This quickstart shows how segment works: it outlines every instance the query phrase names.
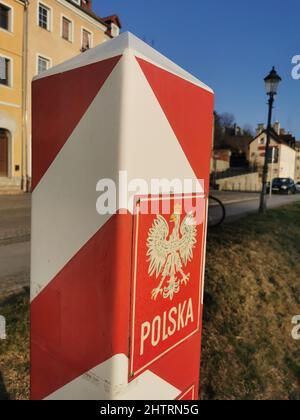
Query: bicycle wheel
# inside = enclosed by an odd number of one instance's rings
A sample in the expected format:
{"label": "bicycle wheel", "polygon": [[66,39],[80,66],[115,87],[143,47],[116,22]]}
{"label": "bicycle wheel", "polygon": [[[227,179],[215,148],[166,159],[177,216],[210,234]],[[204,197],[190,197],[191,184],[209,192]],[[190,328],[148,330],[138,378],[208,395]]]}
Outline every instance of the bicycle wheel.
{"label": "bicycle wheel", "polygon": [[226,211],[225,207],[221,201],[215,197],[209,195],[208,221],[208,227],[215,227],[221,225],[224,221],[226,217]]}

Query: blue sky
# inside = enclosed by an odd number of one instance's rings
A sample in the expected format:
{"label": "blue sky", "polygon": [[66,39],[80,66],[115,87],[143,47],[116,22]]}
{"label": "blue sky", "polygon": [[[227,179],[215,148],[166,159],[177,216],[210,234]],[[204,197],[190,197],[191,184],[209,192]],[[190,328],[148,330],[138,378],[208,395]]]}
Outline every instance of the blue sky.
{"label": "blue sky", "polygon": [[263,80],[274,64],[283,80],[275,105],[274,118],[280,120],[282,126],[290,131],[300,140],[300,81],[293,80],[291,74],[293,66],[291,62],[293,56],[300,55],[299,29],[300,15],[300,0],[289,0],[285,2],[281,0],[226,0],[184,0],[94,0],[94,9],[101,16],[118,13],[123,24],[123,31],[129,31],[141,38],[154,43],[154,47],[213,88],[216,95],[216,111],[227,112],[233,113],[240,125],[250,124],[254,128],[258,122],[264,122],[267,118],[267,100],[264,89]]}

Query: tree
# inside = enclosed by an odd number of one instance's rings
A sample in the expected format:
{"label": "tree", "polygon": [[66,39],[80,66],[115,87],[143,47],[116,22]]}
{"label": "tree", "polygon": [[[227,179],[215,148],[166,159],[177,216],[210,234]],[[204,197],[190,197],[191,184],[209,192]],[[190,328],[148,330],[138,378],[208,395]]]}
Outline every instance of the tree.
{"label": "tree", "polygon": [[231,164],[234,166],[247,166],[248,146],[250,141],[253,137],[253,131],[251,125],[245,125],[243,130],[239,132],[235,130],[236,122],[234,115],[227,113],[219,114],[215,111],[215,124],[214,147],[215,150],[220,149],[227,149],[231,150],[232,154],[232,160]]}
{"label": "tree", "polygon": [[254,136],[254,132],[253,127],[249,124],[245,124],[243,128],[244,134],[246,136],[253,138]]}
{"label": "tree", "polygon": [[220,123],[223,128],[228,129],[232,129],[234,126],[236,121],[234,115],[229,113],[224,113],[220,115]]}

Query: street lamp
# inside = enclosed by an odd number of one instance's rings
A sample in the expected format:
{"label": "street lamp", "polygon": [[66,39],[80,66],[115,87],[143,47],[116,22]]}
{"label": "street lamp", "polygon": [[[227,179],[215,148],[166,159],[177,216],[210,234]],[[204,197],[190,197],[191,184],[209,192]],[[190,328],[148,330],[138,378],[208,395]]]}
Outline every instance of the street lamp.
{"label": "street lamp", "polygon": [[275,96],[277,93],[278,87],[282,79],[277,73],[274,67],[273,67],[269,75],[264,79],[265,83],[266,92],[269,97],[269,102],[268,100],[269,108],[268,118],[267,133],[267,140],[265,154],[265,158],[263,170],[262,181],[262,190],[261,194],[259,212],[264,214],[266,210],[266,197],[267,189],[268,169],[269,153],[271,136],[272,120],[272,113]]}

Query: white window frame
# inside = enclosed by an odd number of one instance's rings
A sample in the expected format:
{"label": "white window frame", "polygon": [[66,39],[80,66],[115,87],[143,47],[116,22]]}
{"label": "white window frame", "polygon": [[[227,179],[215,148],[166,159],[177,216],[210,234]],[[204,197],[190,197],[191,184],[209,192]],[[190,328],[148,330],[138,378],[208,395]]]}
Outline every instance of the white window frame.
{"label": "white window frame", "polygon": [[3,28],[0,28],[0,30],[5,32],[12,33],[14,32],[14,8],[13,6],[9,4],[4,1],[0,0],[0,4],[2,4],[8,8],[10,9],[10,16],[9,29],[7,30]]}
{"label": "white window frame", "polygon": [[90,49],[93,48],[94,42],[94,33],[89,29],[85,27],[81,26],[81,50],[83,47],[83,35],[84,31],[88,32],[91,36],[91,40],[90,43],[91,41]]}
{"label": "white window frame", "polygon": [[8,85],[0,84],[0,87],[8,89],[12,89],[14,86],[14,61],[12,57],[4,55],[5,54],[0,53],[0,57],[4,58],[10,61],[9,72],[9,83]]}
{"label": "white window frame", "polygon": [[41,75],[44,73],[39,73],[39,60],[40,58],[49,61],[49,67],[46,71],[50,69],[52,66],[52,59],[44,54],[40,53],[37,53],[36,56],[36,75]]}
{"label": "white window frame", "polygon": [[[52,32],[53,30],[53,8],[47,4],[47,2],[42,1],[38,1],[37,4],[37,26],[41,29],[48,30],[46,31]],[[41,6],[49,10],[49,20],[47,29],[41,27],[40,25],[39,16],[39,12],[40,6]]]}
{"label": "white window frame", "polygon": [[[64,14],[61,14],[61,38],[66,41],[68,41],[72,43],[74,42],[74,20]],[[63,20],[64,18],[68,20],[71,24],[70,38],[71,39],[67,40],[63,37]]]}

